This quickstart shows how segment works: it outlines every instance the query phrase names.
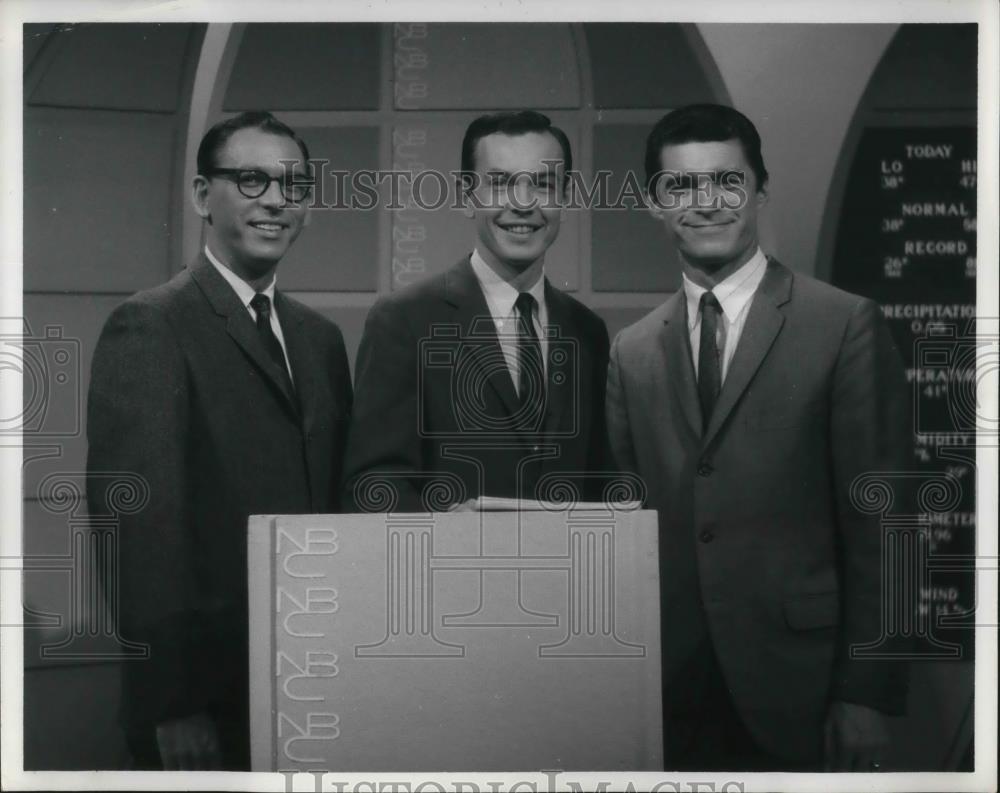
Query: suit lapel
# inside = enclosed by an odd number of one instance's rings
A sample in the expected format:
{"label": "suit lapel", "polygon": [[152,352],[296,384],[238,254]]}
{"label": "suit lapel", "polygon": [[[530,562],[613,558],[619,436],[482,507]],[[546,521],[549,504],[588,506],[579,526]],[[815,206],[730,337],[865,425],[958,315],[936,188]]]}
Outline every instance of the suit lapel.
{"label": "suit lapel", "polygon": [[323,498],[330,484],[322,480],[323,473],[329,471],[329,460],[317,459],[316,454],[323,454],[323,446],[309,443],[321,411],[332,411],[332,406],[329,402],[323,403],[324,393],[321,383],[317,381],[317,374],[326,371],[324,364],[312,355],[314,347],[310,342],[305,326],[305,317],[300,307],[292,303],[281,292],[275,292],[275,298],[295,385],[301,417],[302,432],[306,442],[307,464],[314,509],[321,511],[323,507]]}
{"label": "suit lapel", "polygon": [[298,407],[295,395],[290,392],[276,362],[272,360],[260,338],[248,311],[231,287],[202,253],[191,267],[191,275],[217,314],[226,318],[227,332],[276,391],[283,406],[293,416],[298,417]]}
{"label": "suit lapel", "polygon": [[697,436],[701,436],[701,411],[698,399],[695,375],[691,354],[687,322],[686,298],[683,289],[680,289],[668,300],[661,339],[661,343],[667,366],[664,375],[673,389],[684,416],[691,430]]}
{"label": "suit lapel", "polygon": [[791,272],[775,260],[769,259],[766,272],[752,300],[749,313],[703,440],[703,446],[707,446],[716,435],[744,392],[771,348],[784,322],[784,314],[777,308],[789,300],[793,276]]}
{"label": "suit lapel", "polygon": [[511,416],[519,410],[519,401],[496,334],[496,329],[482,290],[468,259],[464,259],[455,267],[450,270],[446,278],[446,298],[457,310],[457,317],[463,340],[475,340],[472,348],[475,353],[472,357],[474,365],[479,368],[484,380],[496,393]]}

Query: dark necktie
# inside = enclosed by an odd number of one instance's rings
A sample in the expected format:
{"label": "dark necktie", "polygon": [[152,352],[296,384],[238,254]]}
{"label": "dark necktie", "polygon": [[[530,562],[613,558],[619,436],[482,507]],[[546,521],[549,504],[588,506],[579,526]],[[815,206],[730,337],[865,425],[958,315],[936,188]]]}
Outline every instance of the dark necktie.
{"label": "dark necktie", "polygon": [[249,303],[256,314],[256,325],[258,333],[265,348],[274,362],[278,367],[283,376],[283,384],[290,395],[295,393],[288,370],[282,347],[271,326],[271,301],[265,294],[257,293]]}
{"label": "dark necktie", "polygon": [[717,341],[718,322],[722,307],[712,292],[708,291],[701,296],[699,310],[701,316],[699,356],[698,361],[698,392],[702,415],[703,433],[707,428],[721,388],[721,375],[720,358]]}
{"label": "dark necktie", "polygon": [[[518,393],[522,406],[529,404],[537,410],[544,404],[545,390],[545,377],[540,343],[532,319],[536,301],[530,293],[521,292],[515,302],[515,308],[517,312],[517,341],[519,378]],[[533,409],[531,415],[536,415]]]}

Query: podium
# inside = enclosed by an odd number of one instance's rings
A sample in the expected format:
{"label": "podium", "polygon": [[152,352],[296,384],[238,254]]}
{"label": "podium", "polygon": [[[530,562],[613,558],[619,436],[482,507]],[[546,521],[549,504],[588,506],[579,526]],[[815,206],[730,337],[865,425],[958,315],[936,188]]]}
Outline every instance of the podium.
{"label": "podium", "polygon": [[251,517],[248,530],[252,767],[254,771],[421,772],[577,770],[658,770],[662,768],[657,513],[590,504],[584,509],[519,511]]}

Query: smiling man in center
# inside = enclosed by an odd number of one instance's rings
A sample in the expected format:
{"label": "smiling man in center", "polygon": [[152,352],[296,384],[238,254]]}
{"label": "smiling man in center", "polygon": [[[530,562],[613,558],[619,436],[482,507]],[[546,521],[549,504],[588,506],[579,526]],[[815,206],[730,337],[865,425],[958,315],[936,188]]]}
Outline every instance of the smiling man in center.
{"label": "smiling man in center", "polygon": [[[587,307],[552,286],[544,274],[545,254],[558,235],[567,173],[572,167],[571,147],[565,134],[540,113],[525,111],[482,115],[467,128],[462,145],[462,190],[466,216],[476,224],[475,250],[444,273],[382,298],[369,313],[357,360],[357,397],[345,462],[345,499],[359,510],[425,511],[484,496],[532,499],[542,497],[548,473],[575,481],[580,497],[598,497],[595,474],[605,467],[604,387],[609,345],[605,323]],[[391,504],[367,496],[387,484],[393,492]]]}

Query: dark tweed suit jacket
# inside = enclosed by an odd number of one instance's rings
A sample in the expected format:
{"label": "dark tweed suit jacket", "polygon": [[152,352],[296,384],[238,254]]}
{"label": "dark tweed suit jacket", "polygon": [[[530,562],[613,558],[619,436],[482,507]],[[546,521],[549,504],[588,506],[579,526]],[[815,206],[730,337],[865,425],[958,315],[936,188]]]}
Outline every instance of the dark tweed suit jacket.
{"label": "dark tweed suit jacket", "polygon": [[[568,482],[581,497],[600,498],[599,477],[607,464],[604,395],[609,342],[604,322],[581,303],[545,283],[550,330],[545,411],[536,416],[521,414],[514,385],[506,366],[482,289],[467,257],[445,273],[381,299],[370,312],[356,362],[357,396],[345,460],[345,501],[364,511],[424,511],[445,508],[449,502],[481,495],[534,498],[551,494],[557,478]],[[375,486],[379,478],[390,484],[395,493],[387,499]]]}
{"label": "dark tweed suit jacket", "polygon": [[[138,514],[122,516],[118,526],[119,578],[113,591],[121,609],[121,633],[128,640],[149,643],[149,659],[124,664],[123,719],[128,732],[148,740],[156,723],[206,710],[223,714],[245,731],[248,713],[247,519],[250,514],[336,512],[341,460],[353,396],[342,334],[334,323],[280,292],[274,297],[295,381],[295,393],[288,393],[275,363],[268,356],[249,313],[226,281],[202,255],[192,266],[162,286],[136,294],[115,310],[103,329],[93,360],[88,410],[89,472],[135,472],[148,482],[149,502]],[[92,477],[88,497],[92,514],[111,512],[105,478]]]}
{"label": "dark tweed suit jacket", "polygon": [[612,348],[607,397],[608,423],[613,453],[623,468],[643,476],[649,493],[647,506],[659,510],[664,686],[666,697],[686,684],[678,672],[699,642],[709,637],[737,709],[754,738],[770,753],[810,764],[818,760],[822,747],[822,725],[832,699],[864,704],[893,713],[902,709],[906,671],[892,662],[851,659],[850,646],[879,641],[884,600],[881,573],[883,533],[878,516],[860,511],[849,495],[858,475],[902,469],[912,440],[907,391],[901,362],[876,303],[792,272],[772,259],[758,289],[709,426],[703,435],[682,290],[618,336]]}

